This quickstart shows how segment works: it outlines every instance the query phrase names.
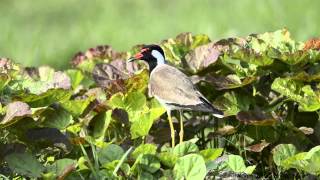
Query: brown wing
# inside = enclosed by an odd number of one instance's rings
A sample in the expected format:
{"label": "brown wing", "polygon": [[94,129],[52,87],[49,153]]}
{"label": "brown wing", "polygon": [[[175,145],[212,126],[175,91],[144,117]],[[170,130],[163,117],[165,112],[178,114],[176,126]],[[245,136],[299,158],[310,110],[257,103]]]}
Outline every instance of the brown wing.
{"label": "brown wing", "polygon": [[178,104],[189,106],[201,104],[204,103],[200,99],[202,96],[195,88],[191,80],[183,73],[177,69],[171,66],[164,64],[159,65],[151,72],[149,84],[149,91],[152,96],[155,96],[160,99],[167,103]]}

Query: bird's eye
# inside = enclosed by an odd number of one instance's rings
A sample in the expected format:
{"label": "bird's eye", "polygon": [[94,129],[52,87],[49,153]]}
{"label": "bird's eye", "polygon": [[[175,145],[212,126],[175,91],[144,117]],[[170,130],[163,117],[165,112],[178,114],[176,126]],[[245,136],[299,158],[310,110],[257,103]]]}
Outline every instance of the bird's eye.
{"label": "bird's eye", "polygon": [[148,48],[144,48],[140,50],[141,53],[149,50]]}

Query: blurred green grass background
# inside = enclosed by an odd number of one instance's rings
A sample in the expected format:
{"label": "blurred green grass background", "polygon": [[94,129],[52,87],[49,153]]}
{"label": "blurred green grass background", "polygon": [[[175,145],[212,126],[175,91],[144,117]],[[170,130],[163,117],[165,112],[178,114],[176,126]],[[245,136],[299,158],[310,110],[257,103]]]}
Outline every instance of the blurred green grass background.
{"label": "blurred green grass background", "polygon": [[320,36],[320,21],[319,0],[267,0],[263,1],[255,0],[157,0],[53,0],[49,1],[41,0],[1,0],[0,5],[0,57],[8,57],[27,66],[36,66],[46,64],[62,69],[69,66],[69,61],[75,53],[100,44],[109,44],[117,50],[128,50],[131,46],[141,43],[155,43],[167,38],[176,36],[180,32],[204,33],[209,35],[212,40],[233,36],[245,36],[251,33],[271,31],[285,27],[289,29],[295,39],[302,41],[315,36]]}

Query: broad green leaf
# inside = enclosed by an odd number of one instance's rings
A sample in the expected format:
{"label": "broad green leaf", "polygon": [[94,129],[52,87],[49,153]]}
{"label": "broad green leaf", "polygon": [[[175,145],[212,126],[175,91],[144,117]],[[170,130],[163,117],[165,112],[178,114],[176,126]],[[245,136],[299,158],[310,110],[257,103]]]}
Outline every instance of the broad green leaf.
{"label": "broad green leaf", "polygon": [[83,156],[81,156],[78,160],[77,162],[78,166],[78,167],[80,170],[89,169],[89,167],[88,167],[86,158]]}
{"label": "broad green leaf", "polygon": [[240,173],[245,172],[246,168],[244,161],[242,157],[238,155],[229,155],[228,157],[227,164],[229,168],[233,171],[237,173]]}
{"label": "broad green leaf", "polygon": [[110,144],[98,150],[98,157],[99,161],[102,165],[113,161],[116,160],[120,160],[124,153],[123,149],[119,146],[114,144]]}
{"label": "broad green leaf", "polygon": [[140,72],[134,75],[127,79],[126,78],[125,85],[128,92],[133,92],[137,91],[143,93],[145,93],[146,89],[147,89],[149,77],[149,73],[148,70],[145,69]]}
{"label": "broad green leaf", "polygon": [[81,62],[81,64],[80,64],[76,67],[85,73],[92,73],[95,66],[95,65],[99,62],[92,59],[86,59],[86,60]]}
{"label": "broad green leaf", "polygon": [[156,154],[156,151],[157,147],[153,144],[142,144],[136,148],[132,153],[132,155],[131,153],[132,158],[137,159],[140,154]]}
{"label": "broad green leaf", "polygon": [[245,171],[243,172],[249,175],[251,175],[255,169],[256,167],[256,165],[254,165],[246,167]]}
{"label": "broad green leaf", "polygon": [[83,74],[80,70],[74,69],[68,69],[67,71],[66,69],[66,74],[70,77],[71,81],[72,88],[74,89],[78,87],[83,79],[84,79],[84,75]]}
{"label": "broad green leaf", "polygon": [[210,39],[205,35],[200,34],[198,35],[192,36],[192,34],[190,33],[181,33],[175,38],[166,40],[161,43],[161,46],[163,49],[167,58],[172,64],[179,65],[181,60],[189,51],[194,49],[199,46],[202,45],[206,44],[210,42]]}
{"label": "broad green leaf", "polygon": [[43,165],[31,154],[29,153],[11,153],[5,157],[5,160],[8,164],[11,170],[18,173],[18,174],[26,176],[32,178],[40,178],[42,173],[44,169]]}
{"label": "broad green leaf", "polygon": [[61,159],[57,160],[52,164],[47,167],[47,171],[52,172],[56,177],[62,175],[66,169],[75,169],[77,164],[77,162],[76,161],[72,159],[64,158],[65,159]]}
{"label": "broad green leaf", "polygon": [[168,167],[173,168],[178,158],[179,157],[171,152],[162,152],[158,154],[157,155],[157,156],[162,164],[163,164]]}
{"label": "broad green leaf", "polygon": [[28,103],[31,107],[41,107],[48,106],[56,102],[63,101],[64,101],[70,98],[71,94],[71,92],[67,90],[61,89],[52,89],[40,94],[22,94],[18,95],[21,100]]}
{"label": "broad green leaf", "polygon": [[209,148],[211,149],[207,149],[200,151],[200,155],[202,155],[203,159],[204,157],[205,162],[212,161],[219,157],[222,153],[223,152],[223,148],[219,148],[213,149]]}
{"label": "broad green leaf", "polygon": [[206,168],[204,159],[200,155],[196,154],[190,154],[179,158],[176,163],[173,169],[174,178],[177,179],[196,180],[203,180],[206,175]]}
{"label": "broad green leaf", "polygon": [[148,172],[142,171],[138,176],[138,180],[155,180],[156,179],[152,174]]}
{"label": "broad green leaf", "polygon": [[151,101],[151,106],[148,112],[137,114],[135,117],[136,120],[133,121],[130,128],[130,132],[133,139],[138,137],[147,135],[154,121],[162,115],[165,111],[165,109],[154,99],[152,100]]}
{"label": "broad green leaf", "polygon": [[307,166],[305,167],[305,171],[307,171],[309,173],[316,175],[320,175],[320,146],[316,146],[307,152],[305,158],[308,162]]}
{"label": "broad green leaf", "polygon": [[150,154],[140,154],[138,158],[136,160],[133,166],[132,167],[132,171],[138,174],[140,174],[145,171],[149,173],[154,173],[160,169],[160,162],[158,158],[154,155]]}
{"label": "broad green leaf", "polygon": [[224,111],[224,114],[227,116],[236,115],[237,113],[241,111],[245,111],[249,110],[250,105],[253,103],[252,100],[247,95],[239,93],[235,91],[229,91],[231,92],[227,92],[221,96],[217,97],[213,104],[218,108]]}
{"label": "broad green leaf", "polygon": [[300,152],[302,153],[298,153],[285,159],[281,161],[281,167],[285,169],[295,168],[300,170],[304,170],[308,164],[308,161],[306,160],[305,159],[307,152]]}
{"label": "broad green leaf", "polygon": [[145,106],[146,102],[146,98],[144,94],[140,92],[131,92],[129,93],[128,93],[125,99],[126,110],[131,111],[139,111]]}
{"label": "broad green leaf", "polygon": [[320,109],[320,95],[319,91],[314,91],[311,87],[310,85],[303,85],[303,83],[298,81],[293,80],[289,78],[276,78],[272,84],[271,88],[276,91],[285,96],[289,97],[290,99],[299,103],[299,108],[304,111],[315,111],[319,109]]}
{"label": "broad green leaf", "polygon": [[129,92],[128,94],[124,95],[122,93],[118,93],[112,96],[108,102],[109,105],[113,108],[120,108],[124,109],[128,112],[130,121],[134,121],[136,117],[135,117],[138,112],[139,115],[141,111],[145,111],[146,105],[146,98],[144,94],[140,92]]}
{"label": "broad green leaf", "polygon": [[131,124],[130,130],[131,138],[134,139],[142,136],[146,136],[148,134],[151,127],[155,119],[153,119],[151,118],[151,114],[149,111],[148,113],[144,113],[139,115],[140,116],[136,116],[136,118]]}
{"label": "broad green leaf", "polygon": [[152,107],[148,108],[146,98],[144,94],[140,92],[129,92],[128,94],[124,95],[122,93],[118,93],[112,96],[108,102],[109,105],[113,108],[119,108],[123,109],[127,111],[129,116],[129,121],[132,123],[130,128],[130,132],[133,139],[143,136],[147,135],[155,119],[159,117],[164,111],[164,109],[160,107],[160,105],[153,100],[149,106],[151,106]]}
{"label": "broad green leaf", "polygon": [[280,166],[282,165],[282,161],[296,154],[297,152],[297,151],[294,145],[290,144],[279,144],[272,150],[273,158],[274,161],[276,165]]}
{"label": "broad green leaf", "polygon": [[183,142],[174,147],[173,152],[173,153],[179,157],[182,156],[193,153],[198,153],[199,151],[199,150],[196,144],[193,144],[195,143],[184,141],[186,142]]}
{"label": "broad green leaf", "polygon": [[48,107],[47,111],[46,109],[42,115],[44,119],[44,123],[43,121],[44,126],[54,128],[60,129],[60,130],[64,129],[70,124],[73,119],[70,113],[65,110],[61,108],[49,109]]}
{"label": "broad green leaf", "polygon": [[90,103],[94,98],[95,97],[87,97],[89,98],[81,99],[71,100],[61,101],[60,104],[63,108],[69,112],[75,117],[76,117],[80,116]]}
{"label": "broad green leaf", "polygon": [[104,137],[106,131],[111,121],[112,117],[111,118],[112,112],[110,109],[109,111],[105,112],[103,112],[97,115],[92,119],[90,123],[92,124],[93,122],[93,137],[95,138]]}
{"label": "broad green leaf", "polygon": [[150,118],[155,120],[155,119],[159,118],[162,114],[166,112],[165,108],[154,98],[152,99],[151,99],[150,103],[149,107],[150,105]]}

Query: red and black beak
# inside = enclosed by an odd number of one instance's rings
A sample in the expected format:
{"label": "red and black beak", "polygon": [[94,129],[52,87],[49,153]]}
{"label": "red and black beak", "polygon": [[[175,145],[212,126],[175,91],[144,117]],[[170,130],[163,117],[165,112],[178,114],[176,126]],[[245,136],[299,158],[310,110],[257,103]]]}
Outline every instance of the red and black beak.
{"label": "red and black beak", "polygon": [[135,60],[140,60],[143,56],[144,55],[140,52],[139,52],[132,57],[127,60],[130,62],[131,62]]}
{"label": "red and black beak", "polygon": [[128,59],[128,62],[131,62],[135,60],[139,60],[143,59],[144,56],[143,53],[144,52],[148,50],[147,48],[143,48],[145,49],[141,49],[140,52],[139,52],[132,57]]}

